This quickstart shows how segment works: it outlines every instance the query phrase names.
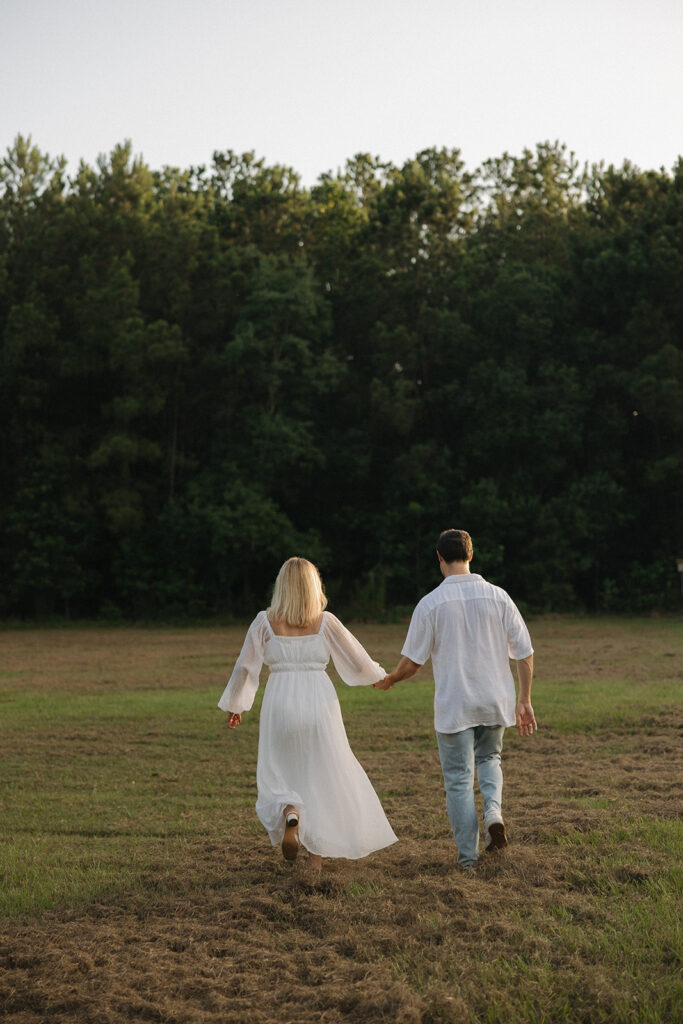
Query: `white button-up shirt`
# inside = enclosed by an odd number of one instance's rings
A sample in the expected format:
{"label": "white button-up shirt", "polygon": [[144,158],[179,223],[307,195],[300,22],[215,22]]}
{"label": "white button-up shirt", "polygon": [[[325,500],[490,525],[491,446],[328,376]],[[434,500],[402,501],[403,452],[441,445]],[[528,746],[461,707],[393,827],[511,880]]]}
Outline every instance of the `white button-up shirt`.
{"label": "white button-up shirt", "polygon": [[478,574],[465,573],[446,577],[442,583],[420,601],[414,610],[402,654],[417,664],[424,664],[431,655],[435,685],[434,714],[435,730],[452,734],[474,726],[515,725],[515,686],[508,659],[521,660],[533,653],[529,632],[517,607],[505,591],[487,582]]}

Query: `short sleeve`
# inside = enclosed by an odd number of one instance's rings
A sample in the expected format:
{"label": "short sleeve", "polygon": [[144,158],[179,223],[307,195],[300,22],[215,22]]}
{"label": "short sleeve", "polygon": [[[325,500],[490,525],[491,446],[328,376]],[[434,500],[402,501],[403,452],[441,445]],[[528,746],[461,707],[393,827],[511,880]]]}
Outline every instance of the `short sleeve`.
{"label": "short sleeve", "polygon": [[359,641],[335,616],[328,612],[324,612],[323,633],[328,643],[332,659],[336,669],[342,679],[347,685],[356,686],[369,685],[384,678],[386,673],[376,661],[372,660]]}
{"label": "short sleeve", "polygon": [[432,621],[428,613],[418,604],[413,613],[404,645],[401,654],[415,663],[423,666],[431,655],[433,647],[434,637]]}
{"label": "short sleeve", "polygon": [[265,643],[268,638],[267,618],[264,612],[260,612],[250,625],[243,646],[228,683],[218,703],[218,707],[222,710],[237,713],[249,710],[252,706],[258,688],[260,671],[263,663]]}
{"label": "short sleeve", "polygon": [[504,617],[504,622],[507,634],[508,654],[511,659],[519,661],[524,659],[533,653],[533,649],[528,629],[518,609],[512,600],[508,595]]}

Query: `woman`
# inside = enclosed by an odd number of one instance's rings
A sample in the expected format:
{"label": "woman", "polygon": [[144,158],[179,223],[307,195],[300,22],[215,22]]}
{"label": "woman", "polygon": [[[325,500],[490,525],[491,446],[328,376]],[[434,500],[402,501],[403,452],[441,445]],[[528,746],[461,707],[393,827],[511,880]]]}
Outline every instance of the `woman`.
{"label": "woman", "polygon": [[294,557],[284,563],[277,577],[270,607],[258,614],[250,626],[236,665],[218,706],[227,713],[229,729],[240,725],[242,713],[252,707],[263,662],[271,669],[261,709],[257,772],[257,813],[274,845],[281,844],[284,857],[294,861],[301,843],[308,851],[310,868],[320,871],[323,856],[357,859],[397,841],[369,779],[349,747],[334,686],[325,670],[331,656],[342,680],[349,685],[371,685],[386,674],[335,616],[325,611],[327,601],[317,568],[306,559]]}

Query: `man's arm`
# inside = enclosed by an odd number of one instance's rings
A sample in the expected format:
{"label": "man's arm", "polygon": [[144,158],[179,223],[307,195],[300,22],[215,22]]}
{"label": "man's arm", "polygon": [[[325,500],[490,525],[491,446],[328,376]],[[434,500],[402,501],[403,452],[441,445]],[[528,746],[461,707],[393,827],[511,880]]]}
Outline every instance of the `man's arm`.
{"label": "man's arm", "polygon": [[373,684],[374,687],[383,690],[387,690],[396,683],[404,679],[410,678],[417,673],[422,666],[403,655],[394,670],[378,682]]}
{"label": "man's arm", "polygon": [[537,728],[534,712],[530,701],[533,673],[534,658],[532,653],[527,658],[516,661],[516,666],[519,685],[516,712],[516,719],[519,736],[530,736]]}

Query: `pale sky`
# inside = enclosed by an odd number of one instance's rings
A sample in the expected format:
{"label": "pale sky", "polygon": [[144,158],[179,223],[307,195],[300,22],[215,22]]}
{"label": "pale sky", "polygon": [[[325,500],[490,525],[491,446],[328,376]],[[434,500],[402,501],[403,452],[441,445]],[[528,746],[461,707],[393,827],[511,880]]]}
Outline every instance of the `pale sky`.
{"label": "pale sky", "polygon": [[127,138],[152,167],[209,164],[214,150],[254,151],[269,162],[294,166],[307,186],[357,153],[366,151],[398,164],[429,146],[459,148],[470,170],[486,159],[549,140],[565,142],[581,161],[621,164],[626,158],[643,168],[671,168],[683,148],[683,0],[157,0],[0,0],[0,155],[20,132],[53,156],[64,153],[74,171],[81,157],[89,163]]}

